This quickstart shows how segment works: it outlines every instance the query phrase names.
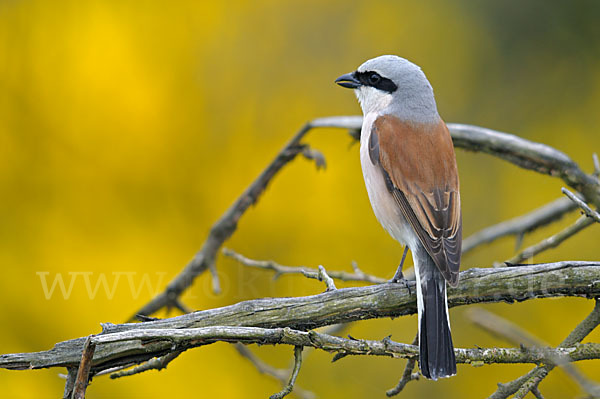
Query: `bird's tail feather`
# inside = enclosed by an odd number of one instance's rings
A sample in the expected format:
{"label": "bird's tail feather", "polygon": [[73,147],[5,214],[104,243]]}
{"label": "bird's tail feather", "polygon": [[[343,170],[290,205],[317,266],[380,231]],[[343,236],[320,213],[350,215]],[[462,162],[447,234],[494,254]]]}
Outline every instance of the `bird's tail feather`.
{"label": "bird's tail feather", "polygon": [[418,287],[417,295],[422,297],[418,298],[419,316],[419,346],[420,352],[419,363],[422,375],[430,379],[436,380],[440,378],[456,375],[456,363],[450,328],[448,314],[445,280],[428,254],[423,254],[417,267]]}

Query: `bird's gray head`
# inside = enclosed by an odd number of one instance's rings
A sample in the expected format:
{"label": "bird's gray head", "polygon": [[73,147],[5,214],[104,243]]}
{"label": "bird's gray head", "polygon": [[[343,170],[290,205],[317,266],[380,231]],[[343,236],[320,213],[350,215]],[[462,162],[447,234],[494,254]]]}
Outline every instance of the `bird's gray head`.
{"label": "bird's gray head", "polygon": [[420,67],[403,58],[392,55],[385,55],[368,60],[355,71],[339,77],[336,81],[340,86],[354,89],[365,115],[374,112],[381,114],[392,114],[404,120],[421,123],[436,123],[439,119],[432,87],[425,76]]}

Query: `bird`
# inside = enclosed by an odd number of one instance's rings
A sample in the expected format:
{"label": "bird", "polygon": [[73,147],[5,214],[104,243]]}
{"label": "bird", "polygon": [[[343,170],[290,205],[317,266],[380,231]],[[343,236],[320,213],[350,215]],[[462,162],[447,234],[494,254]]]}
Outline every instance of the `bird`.
{"label": "bird", "polygon": [[455,288],[458,284],[461,257],[462,221],[457,164],[453,144],[448,128],[439,115],[432,86],[419,66],[397,55],[383,55],[366,61],[353,72],[345,74],[334,80],[338,85],[354,90],[363,112],[363,120],[360,138],[360,161],[368,196],[376,218],[388,233],[405,248],[401,261],[391,282],[408,284],[401,271],[409,248],[412,255],[416,278],[418,321],[419,366],[423,377],[434,380],[456,375],[456,362],[451,334],[447,298],[447,283]]}

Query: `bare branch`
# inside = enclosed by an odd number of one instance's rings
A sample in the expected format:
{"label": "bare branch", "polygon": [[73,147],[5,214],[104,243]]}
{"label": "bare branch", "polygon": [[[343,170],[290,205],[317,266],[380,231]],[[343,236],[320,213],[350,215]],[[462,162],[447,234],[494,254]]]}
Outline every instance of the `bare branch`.
{"label": "bare branch", "polygon": [[[305,297],[287,298],[265,298],[246,301],[226,307],[195,312],[176,317],[147,322],[116,325],[104,324],[102,333],[95,338],[100,342],[106,337],[115,333],[163,329],[176,329],[180,334],[191,328],[232,325],[271,328],[288,327],[300,330],[306,330],[328,325],[371,318],[392,317],[416,313],[415,288],[409,290],[396,284],[379,284],[362,287],[345,288]],[[539,297],[574,296],[592,297],[600,295],[598,276],[600,272],[600,262],[559,262],[555,263],[515,267],[472,269],[461,272],[459,287],[448,289],[448,305],[453,306],[477,303],[505,301],[509,302],[526,300]],[[108,344],[98,344],[94,356],[93,373],[126,364],[138,364],[154,357],[159,357],[180,348],[173,345],[173,341],[155,340],[142,344],[140,340]],[[79,364],[85,339],[81,338],[56,344],[52,350],[42,352],[4,355],[0,356],[0,368],[21,369],[57,367],[73,367]],[[312,346],[303,341],[293,343],[305,346]]]}
{"label": "bare branch", "polygon": [[[413,373],[415,367],[417,362],[417,357],[408,359],[402,376],[397,385],[393,388],[386,391],[386,397],[392,397],[398,395],[404,388],[408,382],[419,379],[421,373],[417,372]],[[418,333],[413,340],[412,345],[417,345],[418,341]]]}
{"label": "bare branch", "polygon": [[[288,377],[291,371],[287,369],[278,369],[266,363],[259,358],[249,349],[245,345],[238,343],[234,345],[236,349],[240,354],[240,355],[249,360],[261,374],[265,374],[277,379],[284,387],[288,382]],[[299,386],[295,385],[294,388],[294,393],[302,399],[311,399],[315,397],[314,393],[300,388]]]}
{"label": "bare branch", "polygon": [[560,190],[572,201],[584,211],[585,215],[595,220],[596,222],[600,223],[600,213],[597,212],[591,209],[585,202],[581,200],[574,194],[565,188],[564,187]]}
{"label": "bare branch", "polygon": [[556,247],[566,240],[584,229],[594,223],[593,219],[583,216],[578,219],[575,223],[555,234],[543,240],[536,244],[525,249],[521,252],[505,262],[508,265],[520,265],[524,261],[531,258],[536,255],[549,249]]}
{"label": "bare branch", "polygon": [[281,399],[288,395],[288,394],[292,392],[295,383],[300,369],[302,364],[302,354],[303,346],[295,346],[294,351],[294,367],[291,374],[289,382],[285,385],[281,391],[277,393],[270,396],[270,399]]}
{"label": "bare branch", "polygon": [[220,282],[220,280],[214,261],[210,263],[209,262],[208,269],[211,275],[211,279],[213,291],[214,294],[217,295],[221,293]]}
{"label": "bare branch", "polygon": [[[220,326],[182,329],[157,329],[135,330],[99,335],[93,338],[97,345],[106,345],[131,341],[139,345],[163,340],[179,347],[191,347],[211,344],[217,341],[265,344],[280,344],[304,347],[308,346],[331,352],[338,352],[350,355],[361,355],[384,356],[409,359],[418,357],[418,346],[395,342],[388,338],[379,341],[362,339],[335,337],[312,330],[307,332],[285,328],[277,328],[271,329],[255,327]],[[457,363],[489,364],[494,363],[507,363],[505,364],[552,362],[553,357],[578,361],[600,358],[600,343],[588,343],[570,347],[550,348],[543,350],[532,349],[524,352],[521,348],[481,348],[471,349],[455,348]]]}
{"label": "bare branch", "polygon": [[71,398],[74,399],[84,399],[85,397],[86,390],[90,377],[90,372],[93,358],[96,346],[96,342],[93,340],[92,336],[88,336],[83,347],[81,358],[75,381]]}
{"label": "bare branch", "polygon": [[498,383],[498,389],[492,394],[487,399],[505,399],[512,395],[516,393],[523,384],[527,381],[529,377],[533,375],[536,369],[532,369],[531,371],[524,375],[514,380],[507,383]]}
{"label": "bare branch", "polygon": [[[529,349],[533,348],[544,351],[548,345],[530,334],[517,325],[503,318],[488,311],[478,308],[470,310],[469,315],[475,324],[494,335],[502,337],[512,343]],[[595,389],[596,384],[590,381],[585,377],[573,365],[569,363],[569,359],[560,358],[548,353],[548,357],[552,359],[552,364],[563,367],[565,372],[577,383],[585,390],[589,393]],[[541,380],[536,378],[531,381],[527,386],[528,391],[535,389]]]}
{"label": "bare branch", "polygon": [[[495,393],[490,396],[491,399],[502,399],[516,393],[516,397],[523,397],[531,390],[537,388],[540,381],[542,381],[555,366],[552,362],[548,364],[537,366],[525,375],[515,380],[505,384],[498,384],[499,388]],[[574,329],[561,343],[557,348],[558,349],[581,346],[580,342],[593,330],[600,324],[600,300],[596,299],[594,308],[590,314],[581,322]],[[585,390],[595,396],[600,396],[600,388],[595,384],[593,385],[583,379],[580,383]],[[557,353],[555,355],[560,357]]]}
{"label": "bare branch", "polygon": [[[271,270],[275,272],[274,278],[278,278],[280,275],[289,274],[301,274],[309,278],[319,279],[319,270],[303,266],[285,266],[269,260],[265,261],[251,259],[225,247],[222,251],[224,255],[232,258],[246,266],[267,270]],[[331,271],[327,272],[331,278],[343,281],[360,281],[380,284],[389,282],[387,280],[375,276],[369,275],[363,272],[353,263],[354,272],[352,273],[341,271]]]}
{"label": "bare branch", "polygon": [[469,150],[488,153],[504,159],[518,166],[552,176],[560,177],[565,183],[583,195],[587,201],[597,206],[600,206],[600,184],[596,178],[583,172],[575,162],[565,154],[549,146],[529,141],[514,135],[475,126],[460,124],[448,124],[455,146]]}
{"label": "bare branch", "polygon": [[[128,375],[154,368],[160,369],[184,350],[220,341],[242,343],[270,343],[294,346],[295,362],[289,382],[274,398],[282,398],[292,391],[301,365],[303,347],[316,348],[336,353],[338,359],[348,355],[373,355],[405,358],[409,360],[396,392],[413,378],[414,361],[418,355],[418,347],[392,342],[389,338],[381,341],[347,339],[307,330],[318,327],[364,319],[412,314],[416,311],[414,290],[404,289],[392,283],[336,290],[332,279],[352,277],[353,281],[384,282],[355,268],[354,273],[331,272],[331,278],[322,266],[316,269],[292,268],[271,263],[269,268],[277,272],[302,273],[326,282],[328,290],[322,294],[299,298],[264,298],[173,318],[133,324],[104,325],[101,335],[58,343],[53,349],[46,352],[0,355],[0,367],[12,369],[67,367],[69,372],[64,396],[72,389],[72,397],[83,398],[89,377],[102,372],[145,363],[120,375]],[[262,172],[212,227],[201,248],[183,270],[170,281],[165,290],[136,313],[149,315],[165,307],[175,307],[184,312],[189,311],[179,298],[198,276],[207,270],[211,272],[214,292],[221,291],[215,263],[219,250],[235,231],[241,217],[259,198],[275,175],[299,154],[314,161],[318,167],[325,165],[325,156],[301,142],[311,129],[321,127],[336,127],[350,130],[351,137],[359,137],[362,117],[333,117],[314,120],[300,129]],[[470,125],[448,124],[455,146],[469,150],[483,152],[505,159],[520,167],[560,178],[569,186],[582,194],[585,202],[577,202],[589,217],[579,219],[574,225],[528,249],[509,262],[517,263],[558,244],[600,218],[586,203],[600,208],[599,162],[594,153],[595,174],[587,174],[565,154],[551,147],[508,134]],[[474,303],[523,300],[539,297],[570,296],[596,297],[600,295],[598,276],[600,264],[595,262],[559,262],[559,263],[495,269],[472,269],[461,273],[461,285],[448,291],[450,307]],[[532,348],[526,351],[517,348],[456,349],[457,361],[463,363],[528,363],[541,364],[524,376],[507,384],[499,384],[500,398],[508,392],[522,398],[530,391],[539,397],[538,384],[557,365],[572,361],[600,358],[600,344],[579,342],[598,324],[600,319],[597,302],[595,309],[557,348]],[[465,251],[508,234],[522,235],[559,217],[575,206],[556,201],[527,215],[484,230],[465,241]],[[581,384],[594,395],[598,387],[583,379]]]}
{"label": "bare branch", "polygon": [[[583,194],[587,201],[600,207],[600,185],[598,181],[593,175],[589,175],[582,171],[578,165],[567,155],[547,145],[530,141],[515,135],[481,127],[470,125],[454,123],[448,123],[447,125],[451,134],[455,147],[473,151],[487,153],[506,160],[520,167],[560,178],[568,185],[577,191]],[[362,117],[347,117],[342,123],[338,123],[337,117],[322,119],[329,122],[328,127],[340,127],[356,131],[362,127]]]}
{"label": "bare branch", "polygon": [[537,398],[535,399],[544,399],[543,395],[542,395],[537,386],[531,389],[532,394]]}
{"label": "bare branch", "polygon": [[67,372],[64,392],[63,395],[63,399],[71,399],[75,383],[77,376],[78,368],[76,367],[68,367]]}
{"label": "bare branch", "polygon": [[[284,386],[288,383],[288,377],[293,369],[280,369],[272,366],[263,361],[257,356],[245,345],[240,343],[236,343],[235,346],[240,355],[248,359],[257,369],[260,373],[268,375],[276,379]],[[331,325],[323,330],[323,333],[328,335],[337,334],[348,328],[349,323]],[[294,386],[294,394],[303,399],[313,399],[316,395],[312,392],[301,388],[297,385]],[[304,357],[314,348],[313,347],[304,348]]]}
{"label": "bare branch", "polygon": [[327,273],[325,269],[322,265],[319,265],[318,270],[319,268],[319,275],[318,273],[319,280],[325,282],[326,286],[326,291],[330,291],[337,290],[337,288],[333,280]]}
{"label": "bare branch", "polygon": [[[317,119],[308,123],[298,131],[260,175],[213,226],[206,241],[190,262],[168,285],[165,291],[154,298],[135,314],[149,315],[170,304],[184,292],[193,282],[195,278],[206,270],[213,267],[218,250],[237,228],[237,223],[248,207],[256,202],[274,176],[299,153],[303,152],[305,146],[299,143],[311,129],[321,127],[337,127],[351,130],[353,137],[357,137],[356,133],[362,125],[362,118],[357,116],[333,117]],[[488,153],[507,160],[521,167],[563,179],[567,185],[582,193],[586,200],[596,206],[600,206],[600,185],[594,176],[586,174],[565,154],[551,147],[529,141],[513,135],[479,127],[461,124],[448,124],[455,146],[470,150]],[[213,274],[213,283],[218,283]]]}
{"label": "bare branch", "polygon": [[500,238],[511,235],[515,235],[521,237],[525,234],[560,219],[563,215],[576,209],[576,204],[564,198],[560,198],[547,204],[528,213],[486,228],[468,237],[463,241],[462,248],[462,253],[465,254],[480,245],[490,243]]}
{"label": "bare branch", "polygon": [[523,399],[527,394],[530,391],[537,388],[540,382],[548,375],[549,371],[547,368],[543,367],[537,366],[533,371],[532,375],[528,377],[515,394],[514,399]]}
{"label": "bare branch", "polygon": [[111,379],[115,379],[119,378],[133,375],[141,373],[146,371],[153,370],[157,370],[159,371],[167,367],[168,364],[177,358],[180,354],[184,352],[184,348],[183,350],[176,350],[165,355],[161,357],[151,359],[141,365],[129,370],[125,370],[113,373],[110,376]]}
{"label": "bare branch", "polygon": [[306,159],[313,160],[315,163],[317,170],[324,169],[326,168],[326,160],[324,155],[319,151],[315,149],[310,148],[307,144],[302,152],[302,154]]}
{"label": "bare branch", "polygon": [[[191,286],[196,277],[208,269],[212,271],[213,291],[219,291],[218,278],[214,265],[218,251],[223,244],[234,232],[241,217],[249,207],[257,202],[259,198],[275,175],[288,163],[294,159],[298,154],[304,152],[305,146],[299,143],[311,129],[319,127],[339,127],[348,128],[348,125],[354,126],[356,117],[339,117],[318,119],[304,125],[283,148],[257,178],[241,195],[212,227],[208,236],[202,247],[184,269],[168,284],[166,289],[134,314],[149,315],[173,303],[187,288]],[[320,159],[315,159],[318,165]]]}

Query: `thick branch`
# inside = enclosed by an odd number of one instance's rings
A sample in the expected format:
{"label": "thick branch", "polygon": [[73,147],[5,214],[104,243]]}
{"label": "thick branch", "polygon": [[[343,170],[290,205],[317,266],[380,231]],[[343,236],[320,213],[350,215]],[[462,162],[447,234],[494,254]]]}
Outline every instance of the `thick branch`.
{"label": "thick branch", "polygon": [[[226,307],[197,312],[163,320],[117,325],[103,324],[103,332],[96,337],[100,342],[107,334],[163,329],[184,329],[214,326],[251,326],[267,328],[288,327],[299,330],[306,330],[323,326],[363,319],[399,316],[416,313],[415,287],[410,290],[396,284],[381,284],[372,286],[339,289],[312,296],[292,298],[266,298],[247,301]],[[461,273],[459,286],[448,290],[448,306],[501,301],[513,302],[541,297],[572,296],[591,297],[600,296],[600,262],[560,262],[556,263],[516,267],[471,269]],[[93,366],[95,372],[114,367],[139,363],[155,357],[159,357],[174,350],[172,343],[162,340],[143,343],[135,341],[97,344]],[[45,368],[58,366],[71,367],[78,366],[84,340],[80,338],[59,343],[51,350],[42,352],[4,355],[0,356],[0,367],[11,369]],[[311,346],[300,341],[294,345]]]}
{"label": "thick branch", "polygon": [[[350,355],[364,355],[387,356],[399,358],[414,359],[418,357],[418,346],[394,342],[387,338],[379,341],[373,340],[362,340],[343,338],[317,332],[312,330],[307,332],[285,328],[270,329],[255,327],[212,326],[208,327],[184,329],[156,329],[128,331],[97,336],[93,340],[98,344],[118,343],[126,341],[140,341],[141,345],[145,341],[164,340],[179,346],[195,346],[209,344],[220,341],[227,342],[241,342],[247,344],[284,344],[299,347],[312,347],[331,352],[343,352]],[[542,362],[553,363],[553,359],[569,359],[573,361],[587,360],[600,358],[600,343],[588,343],[570,347],[564,347],[523,350],[522,348],[494,348],[456,349],[457,363],[538,363]]]}

